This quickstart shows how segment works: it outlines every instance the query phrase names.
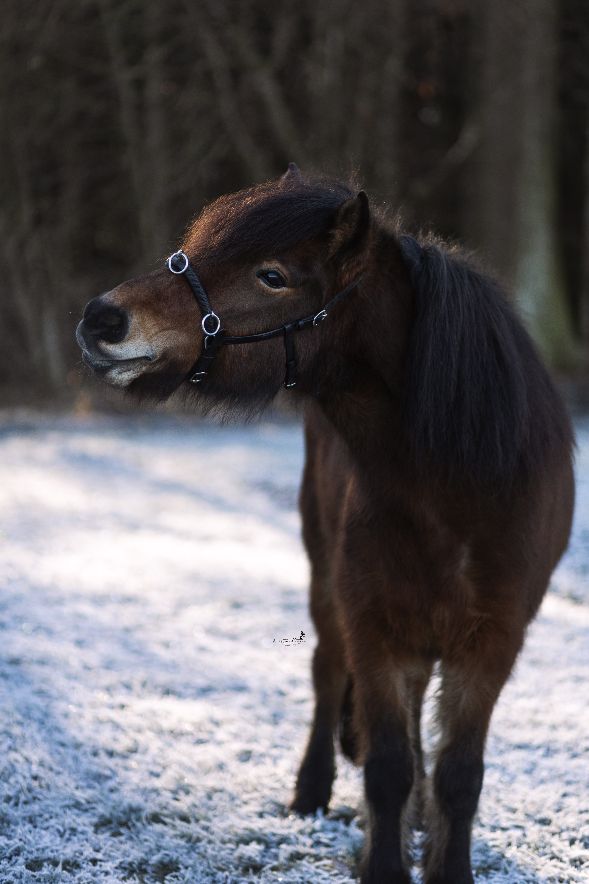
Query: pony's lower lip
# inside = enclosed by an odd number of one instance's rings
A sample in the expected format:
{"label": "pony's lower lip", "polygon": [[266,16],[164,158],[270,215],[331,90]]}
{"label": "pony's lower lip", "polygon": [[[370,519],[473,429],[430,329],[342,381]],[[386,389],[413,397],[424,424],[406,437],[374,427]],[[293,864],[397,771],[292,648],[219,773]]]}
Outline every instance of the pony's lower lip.
{"label": "pony's lower lip", "polygon": [[143,362],[149,362],[153,361],[153,357],[147,355],[125,359],[106,359],[102,357],[98,357],[92,354],[87,350],[82,350],[82,360],[94,371],[100,373],[104,373],[115,367],[122,367]]}

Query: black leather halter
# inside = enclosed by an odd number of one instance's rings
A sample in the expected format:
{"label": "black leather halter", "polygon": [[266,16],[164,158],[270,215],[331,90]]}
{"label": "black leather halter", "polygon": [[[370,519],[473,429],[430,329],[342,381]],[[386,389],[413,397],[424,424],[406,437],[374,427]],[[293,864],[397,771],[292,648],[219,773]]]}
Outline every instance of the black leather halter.
{"label": "black leather halter", "polygon": [[255,334],[230,336],[224,334],[219,316],[212,309],[205,289],[185,253],[181,250],[172,254],[166,261],[167,267],[173,274],[184,276],[194,295],[202,314],[201,326],[204,336],[203,346],[199,357],[187,375],[189,383],[198,384],[205,380],[217,354],[223,345],[256,343],[280,336],[284,338],[286,365],[284,385],[288,389],[297,385],[297,361],[293,333],[317,326],[326,319],[333,308],[358,286],[361,277],[357,278],[328,301],[319,312],[302,318],[273,329]]}

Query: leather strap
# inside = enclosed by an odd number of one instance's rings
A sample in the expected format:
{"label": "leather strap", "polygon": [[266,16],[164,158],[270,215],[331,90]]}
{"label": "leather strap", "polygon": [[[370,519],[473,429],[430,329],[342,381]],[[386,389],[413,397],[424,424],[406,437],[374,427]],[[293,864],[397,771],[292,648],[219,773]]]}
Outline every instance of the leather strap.
{"label": "leather strap", "polygon": [[205,290],[198,276],[190,264],[189,264],[184,272],[184,275],[188,282],[199,305],[204,316],[213,312]]}
{"label": "leather strap", "polygon": [[191,289],[203,315],[202,326],[204,336],[202,352],[186,377],[190,383],[199,384],[205,380],[217,354],[223,345],[255,343],[280,336],[284,339],[286,367],[284,385],[288,389],[297,385],[297,362],[294,333],[317,326],[326,319],[333,308],[358,286],[362,277],[358,277],[328,301],[319,312],[270,330],[249,335],[226,336],[223,332],[220,321],[211,306],[206,291],[199,278],[184,252],[178,251],[168,258],[166,263],[172,273],[184,276]]}
{"label": "leather strap", "polygon": [[297,378],[297,362],[294,335],[294,331],[298,329],[295,322],[284,326],[284,340],[286,360],[286,367],[284,385],[287,389],[296,386]]}
{"label": "leather strap", "polygon": [[206,377],[223,342],[220,336],[205,335],[201,352],[196,362],[191,369],[187,379],[190,383],[197,384],[201,383]]}

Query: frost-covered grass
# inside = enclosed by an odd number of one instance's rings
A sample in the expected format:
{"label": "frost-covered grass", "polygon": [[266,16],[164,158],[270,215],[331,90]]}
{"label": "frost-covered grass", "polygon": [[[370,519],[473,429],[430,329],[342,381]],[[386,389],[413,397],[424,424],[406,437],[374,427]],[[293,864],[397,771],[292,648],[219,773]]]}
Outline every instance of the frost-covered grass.
{"label": "frost-covered grass", "polygon": [[[60,419],[7,415],[0,420],[0,882],[187,882],[281,881],[302,884],[352,883],[363,836],[358,815],[362,783],[358,771],[341,760],[330,815],[300,821],[286,811],[311,712],[309,663],[314,639],[306,608],[307,565],[301,548],[295,503],[302,458],[301,429],[288,423],[229,429],[170,419]],[[486,782],[472,849],[478,882],[579,882],[589,880],[589,753],[588,742],[589,584],[589,424],[579,423],[579,501],[572,547],[560,568],[516,670],[497,707],[488,748]],[[282,642],[304,631],[304,642]]]}

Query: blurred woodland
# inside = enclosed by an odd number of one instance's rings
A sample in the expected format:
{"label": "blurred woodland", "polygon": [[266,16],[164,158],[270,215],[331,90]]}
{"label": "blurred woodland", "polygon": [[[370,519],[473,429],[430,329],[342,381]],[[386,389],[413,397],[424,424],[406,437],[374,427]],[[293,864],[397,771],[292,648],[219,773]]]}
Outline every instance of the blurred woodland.
{"label": "blurred woodland", "polygon": [[188,221],[211,197],[281,173],[292,159],[303,168],[347,176],[353,171],[375,201],[401,211],[408,229],[430,228],[479,250],[489,265],[512,286],[528,323],[554,367],[576,373],[587,371],[589,344],[589,3],[585,0],[308,0],[166,0],[2,0],[0,75],[0,260],[3,289],[0,301],[0,392],[55,396],[80,384],[79,356],[72,336],[83,305],[93,295],[138,272],[153,269],[170,252]]}

